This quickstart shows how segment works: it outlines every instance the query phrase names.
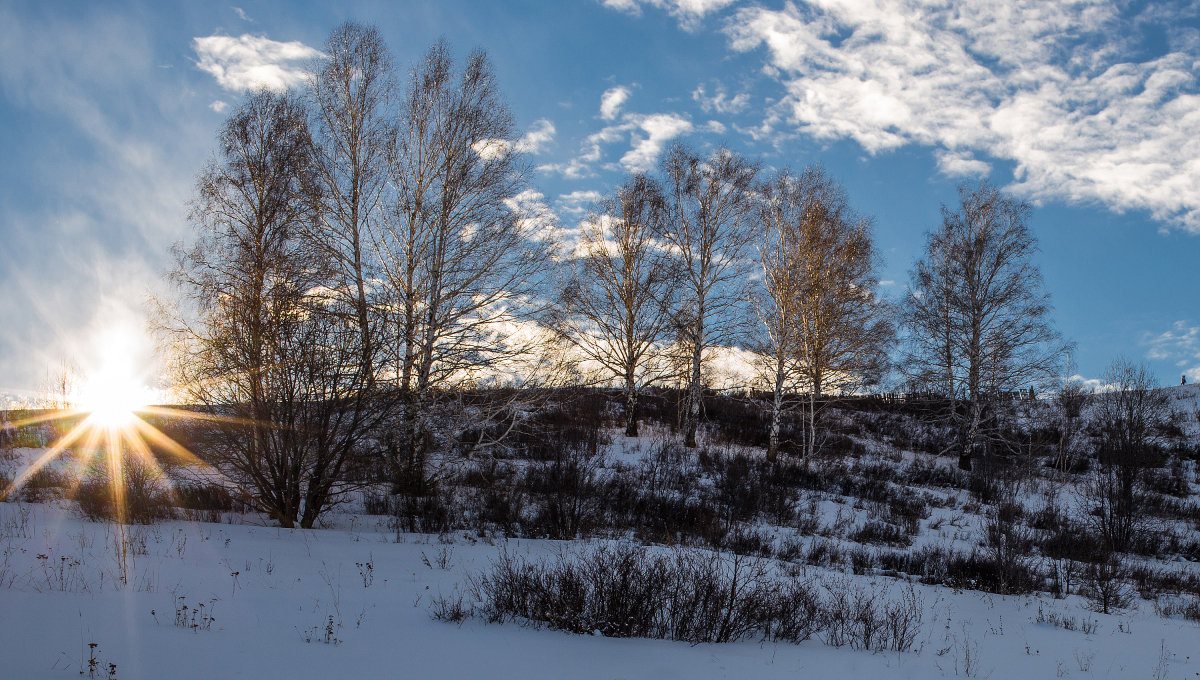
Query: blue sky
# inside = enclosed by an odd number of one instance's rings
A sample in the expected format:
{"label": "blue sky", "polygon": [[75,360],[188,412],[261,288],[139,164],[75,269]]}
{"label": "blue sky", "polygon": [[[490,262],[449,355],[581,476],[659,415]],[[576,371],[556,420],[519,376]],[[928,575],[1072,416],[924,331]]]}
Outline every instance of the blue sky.
{"label": "blue sky", "polygon": [[234,3],[0,2],[0,393],[35,389],[49,364],[68,354],[84,365],[114,341],[147,358],[153,350],[143,334],[146,295],[160,289],[171,244],[187,237],[187,206],[196,173],[211,155],[216,129],[249,86],[293,83],[332,27],[347,19],[378,25],[403,70],[441,36],[462,56],[475,47],[487,49],[531,155],[531,187],[564,228],[573,227],[597,192],[606,192],[629,170],[652,169],[662,148],[677,139],[705,149],[723,143],[770,168],[821,163],[844,184],[857,209],[874,217],[887,294],[899,296],[942,203],[954,204],[958,182],[985,178],[1035,205],[1031,226],[1041,241],[1040,263],[1061,332],[1079,345],[1074,357],[1079,375],[1096,379],[1117,354],[1147,362],[1166,385],[1200,375],[1200,12],[1192,3],[968,0],[934,6],[915,0],[816,0],[785,3],[724,0],[439,1],[306,3],[238,1]]}

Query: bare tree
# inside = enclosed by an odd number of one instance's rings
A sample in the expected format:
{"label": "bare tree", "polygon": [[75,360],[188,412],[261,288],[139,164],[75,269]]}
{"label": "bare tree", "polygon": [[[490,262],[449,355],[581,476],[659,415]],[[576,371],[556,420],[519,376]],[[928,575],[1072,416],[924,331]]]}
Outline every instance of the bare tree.
{"label": "bare tree", "polygon": [[1027,225],[1029,206],[1006,196],[987,184],[960,187],[961,207],[953,211],[943,207],[942,227],[928,236],[925,258],[916,264],[905,306],[905,323],[909,336],[908,368],[913,377],[926,380],[952,400],[949,416],[958,432],[959,467],[970,470],[975,449],[999,443],[989,428],[990,411],[1000,405],[999,396],[1029,387],[1039,387],[1054,379],[1067,348],[1051,326],[1049,298],[1042,290],[1041,274],[1032,261],[1037,243]]}
{"label": "bare tree", "polygon": [[370,429],[371,410],[362,403],[367,374],[359,364],[361,339],[355,327],[329,311],[334,302],[328,293],[336,273],[323,251],[304,238],[306,223],[314,218],[310,193],[317,187],[311,175],[311,146],[304,108],[294,96],[263,91],[252,94],[227,121],[220,134],[218,157],[201,173],[191,216],[198,237],[190,248],[177,247],[178,265],[172,276],[183,297],[161,320],[175,348],[172,365],[185,400],[201,405],[213,430],[205,458],[250,494],[261,509],[285,527],[310,525],[346,488],[346,470]]}
{"label": "bare tree", "polygon": [[772,464],[777,460],[782,420],[785,413],[796,406],[794,395],[799,389],[801,370],[799,363],[800,301],[802,283],[799,249],[795,247],[794,227],[797,216],[793,214],[791,174],[783,170],[760,188],[761,200],[759,207],[763,224],[762,237],[759,247],[762,270],[762,285],[752,292],[752,301],[762,329],[750,346],[759,358],[759,371],[771,395],[769,435],[767,458]]}
{"label": "bare tree", "polygon": [[1173,415],[1167,393],[1161,390],[1145,366],[1134,364],[1124,359],[1117,359],[1103,375],[1107,389],[1096,396],[1093,417],[1099,427],[1101,439],[1097,455],[1097,464],[1085,494],[1089,503],[1087,515],[1096,523],[1110,551],[1127,551],[1135,535],[1144,528],[1144,506],[1142,486],[1145,472],[1169,437]]}
{"label": "bare tree", "polygon": [[888,351],[894,335],[885,304],[876,296],[875,260],[870,221],[855,214],[843,189],[820,168],[807,168],[799,178],[784,170],[761,187],[760,211],[766,234],[761,251],[767,304],[759,307],[766,331],[765,351],[771,358],[773,398],[771,436],[767,456],[773,460],[778,443],[778,426],[784,393],[790,383],[806,391],[807,423],[804,447],[806,457],[816,453],[818,399],[825,394],[848,391],[876,382],[886,369]]}
{"label": "bare tree", "polygon": [[[321,189],[309,238],[333,265],[337,276],[332,287],[334,303],[344,308],[359,330],[363,367],[374,368],[376,351],[370,297],[369,229],[378,218],[387,174],[385,154],[392,128],[388,108],[393,82],[391,58],[382,38],[376,28],[347,22],[332,31],[325,45],[326,56],[316,63],[309,85],[314,125],[313,177]],[[367,370],[368,379],[373,381],[373,371]]]}
{"label": "bare tree", "polygon": [[563,296],[566,314],[560,325],[563,334],[587,358],[597,363],[608,376],[622,381],[626,406],[626,436],[638,437],[637,405],[639,392],[648,385],[667,377],[668,372],[657,356],[671,329],[674,276],[672,259],[653,238],[660,230],[666,202],[658,182],[637,174],[600,203],[599,209],[585,223],[578,249],[578,270],[567,286]]}
{"label": "bare tree", "polygon": [[1070,472],[1083,454],[1086,442],[1084,431],[1087,419],[1086,409],[1093,396],[1093,391],[1080,382],[1074,381],[1068,376],[1063,382],[1054,398],[1052,421],[1058,432],[1058,440],[1055,445],[1056,451],[1055,468],[1061,473]]}
{"label": "bare tree", "polygon": [[387,220],[374,236],[389,294],[390,361],[401,400],[391,457],[398,479],[419,492],[427,482],[425,464],[433,433],[432,420],[435,398],[452,388],[471,386],[530,355],[541,339],[516,332],[539,311],[539,279],[549,261],[538,221],[524,218],[515,201],[524,186],[524,174],[510,114],[497,89],[491,65],[483,51],[471,53],[461,74],[456,72],[447,44],[438,42],[412,71],[389,156],[389,173],[395,195]]}
{"label": "bare tree", "polygon": [[746,299],[744,287],[752,265],[745,255],[755,239],[752,193],[757,168],[742,157],[722,147],[705,159],[680,144],[675,144],[661,161],[667,192],[667,215],[663,225],[662,238],[671,248],[680,265],[680,307],[677,318],[681,344],[692,350],[687,381],[688,396],[685,424],[685,446],[695,447],[703,390],[703,367],[706,351],[735,337],[741,326],[737,315]]}
{"label": "bare tree", "polygon": [[72,359],[63,358],[54,366],[46,370],[39,392],[39,400],[41,408],[61,410],[69,409],[74,405],[75,393],[79,387],[80,375],[81,371],[77,363]]}

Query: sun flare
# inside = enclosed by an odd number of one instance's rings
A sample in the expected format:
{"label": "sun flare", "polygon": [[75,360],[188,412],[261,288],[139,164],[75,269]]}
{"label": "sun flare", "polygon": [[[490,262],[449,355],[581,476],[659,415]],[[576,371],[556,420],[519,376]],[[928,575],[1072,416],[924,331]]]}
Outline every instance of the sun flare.
{"label": "sun flare", "polygon": [[81,388],[78,400],[78,410],[88,413],[88,418],[95,424],[107,427],[119,427],[128,426],[135,417],[136,412],[144,410],[150,403],[150,391],[136,377],[112,372],[103,372],[89,378]]}
{"label": "sun flare", "polygon": [[153,402],[153,397],[134,361],[130,339],[123,333],[112,332],[99,337],[99,364],[88,372],[76,395],[76,409],[88,413],[88,420],[93,424],[109,428],[130,427],[137,412],[142,411]]}

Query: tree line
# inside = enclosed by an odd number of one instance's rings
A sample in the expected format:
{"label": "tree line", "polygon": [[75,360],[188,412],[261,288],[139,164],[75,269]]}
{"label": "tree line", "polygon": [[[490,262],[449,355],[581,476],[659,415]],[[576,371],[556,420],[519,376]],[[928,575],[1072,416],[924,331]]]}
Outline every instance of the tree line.
{"label": "tree line", "polygon": [[308,526],[373,465],[403,494],[430,494],[442,469],[430,458],[495,442],[515,427],[546,387],[575,384],[616,386],[623,391],[625,435],[638,436],[638,395],[655,384],[679,388],[684,443],[696,447],[705,390],[716,350],[738,344],[756,357],[753,390],[771,416],[768,458],[778,458],[783,417],[798,408],[805,418],[803,455],[820,450],[819,412],[825,396],[867,390],[897,368],[914,389],[932,390],[947,400],[939,421],[957,433],[953,447],[964,469],[987,447],[1003,445],[999,394],[1045,387],[1061,375],[1067,348],[1050,323],[1051,307],[1032,257],[1038,246],[1028,226],[1030,207],[985,184],[961,186],[961,205],[943,208],[943,222],[930,232],[904,298],[895,304],[880,296],[871,219],[857,212],[841,185],[820,166],[770,171],[726,147],[705,153],[678,143],[666,151],[656,174],[631,174],[596,204],[570,242],[525,213],[520,198],[530,185],[521,143],[486,54],[477,50],[457,65],[445,41],[436,43],[402,78],[376,28],[350,23],[334,29],[302,90],[251,92],[223,124],[212,159],[199,175],[189,217],[196,236],[175,248],[175,299],[161,305],[158,317],[170,350],[172,376],[184,400],[201,406],[210,434],[204,445],[209,461],[239,483],[283,526]]}

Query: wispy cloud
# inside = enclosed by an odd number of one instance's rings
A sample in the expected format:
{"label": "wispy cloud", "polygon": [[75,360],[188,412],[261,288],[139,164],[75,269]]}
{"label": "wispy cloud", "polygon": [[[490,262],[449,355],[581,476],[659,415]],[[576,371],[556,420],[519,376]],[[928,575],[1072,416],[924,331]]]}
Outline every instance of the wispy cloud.
{"label": "wispy cloud", "polygon": [[553,242],[561,239],[561,231],[558,217],[552,209],[546,203],[544,194],[534,189],[527,189],[510,198],[505,200],[505,204],[520,220],[523,231],[532,238],[543,241]]}
{"label": "wispy cloud", "polygon": [[633,123],[641,134],[634,133],[635,141],[632,147],[619,161],[626,170],[633,172],[648,172],[654,168],[662,151],[671,140],[692,130],[692,123],[680,115],[668,113],[666,114],[655,114],[637,118]]}
{"label": "wispy cloud", "polygon": [[546,164],[537,168],[544,172],[557,173],[568,179],[579,179],[594,176],[593,165],[600,162],[604,155],[604,147],[625,139],[629,139],[630,147],[619,159],[618,166],[627,172],[647,172],[654,168],[665,146],[673,139],[693,131],[695,127],[687,117],[674,113],[663,113],[649,114],[625,113],[619,123],[606,126],[586,137],[577,156],[566,163]]}
{"label": "wispy cloud", "polygon": [[546,145],[553,141],[556,130],[552,122],[546,119],[538,119],[527,133],[516,141],[492,138],[480,140],[474,143],[473,149],[484,158],[489,159],[499,157],[509,153],[514,149],[520,152],[536,155],[542,151]]}
{"label": "wispy cloud", "polygon": [[[725,28],[734,50],[767,49],[767,73],[780,81],[785,94],[767,115],[821,140],[852,139],[873,155],[913,143],[942,149],[938,165],[946,174],[979,174],[987,169],[967,151],[1016,162],[1013,189],[1030,197],[1101,203],[1115,210],[1148,210],[1154,218],[1200,233],[1200,88],[1197,81],[1200,38],[1174,29],[1168,54],[1131,60],[1130,56],[1145,52],[1125,49],[1129,27],[1114,3],[1102,0],[1049,3],[1038,0],[969,0],[952,4],[897,0],[848,3],[801,0],[778,10],[752,6],[737,10]],[[1158,15],[1139,18],[1159,29],[1181,25],[1178,17],[1168,24]],[[763,133],[776,128],[764,123]]]}
{"label": "wispy cloud", "polygon": [[[195,172],[208,153],[213,121],[196,93],[181,86],[179,70],[161,68],[153,31],[132,16],[82,5],[77,12],[17,13],[17,6],[1,5],[0,10],[0,89],[5,106],[32,119],[30,139],[16,139],[4,150],[8,161],[15,164],[36,158],[0,205],[0,289],[11,292],[0,300],[0,389],[36,386],[46,366],[64,357],[81,355],[101,327],[123,324],[145,329],[143,303],[149,291],[161,292],[161,273],[167,266],[168,246],[183,235]],[[60,144],[44,144],[51,137],[70,141]]]}
{"label": "wispy cloud", "polygon": [[585,213],[588,209],[588,207],[598,201],[602,196],[600,192],[593,190],[577,190],[559,196],[556,203],[560,211],[577,217]]}
{"label": "wispy cloud", "polygon": [[935,153],[939,171],[949,177],[974,177],[987,175],[991,169],[991,164],[974,158],[971,152],[940,150]]}
{"label": "wispy cloud", "polygon": [[731,97],[728,94],[723,85],[717,84],[710,95],[703,83],[693,91],[692,97],[700,106],[703,111],[724,114],[739,114],[746,110],[750,102],[750,96],[746,93],[740,93]]}
{"label": "wispy cloud", "polygon": [[1169,329],[1160,333],[1145,333],[1142,338],[1142,344],[1147,347],[1147,358],[1162,361],[1170,361],[1194,382],[1200,382],[1200,325],[1193,325],[1181,320],[1173,323]]}
{"label": "wispy cloud", "polygon": [[706,16],[733,4],[738,0],[601,0],[606,7],[639,16],[644,5],[666,11],[679,22],[680,26],[689,31],[695,30]]}
{"label": "wispy cloud", "polygon": [[232,91],[242,91],[265,87],[274,90],[284,90],[301,84],[308,73],[307,68],[314,60],[322,56],[321,52],[298,41],[278,42],[265,37],[245,34],[237,37],[215,35],[193,38],[193,46],[198,58],[197,67],[215,77],[220,86]]}
{"label": "wispy cloud", "polygon": [[545,119],[538,119],[517,143],[517,148],[521,151],[535,155],[540,153],[555,139],[556,129],[552,121]]}
{"label": "wispy cloud", "polygon": [[605,120],[614,120],[620,112],[621,107],[631,94],[629,88],[622,86],[616,86],[605,91],[601,97],[600,112],[600,117]]}

